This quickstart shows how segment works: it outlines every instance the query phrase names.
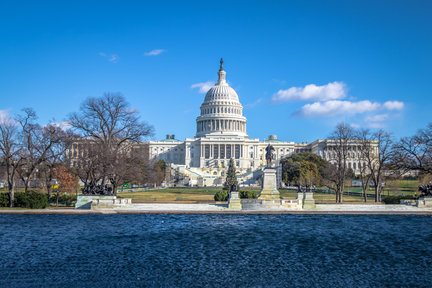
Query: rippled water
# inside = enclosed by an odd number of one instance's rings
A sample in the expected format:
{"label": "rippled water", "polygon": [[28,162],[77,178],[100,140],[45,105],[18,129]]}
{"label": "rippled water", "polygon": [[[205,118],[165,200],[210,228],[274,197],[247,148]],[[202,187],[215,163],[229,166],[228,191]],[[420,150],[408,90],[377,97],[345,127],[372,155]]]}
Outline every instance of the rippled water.
{"label": "rippled water", "polygon": [[381,216],[299,215],[156,215],[134,214],[130,215],[0,215],[0,287],[231,287],[432,287],[432,216]]}

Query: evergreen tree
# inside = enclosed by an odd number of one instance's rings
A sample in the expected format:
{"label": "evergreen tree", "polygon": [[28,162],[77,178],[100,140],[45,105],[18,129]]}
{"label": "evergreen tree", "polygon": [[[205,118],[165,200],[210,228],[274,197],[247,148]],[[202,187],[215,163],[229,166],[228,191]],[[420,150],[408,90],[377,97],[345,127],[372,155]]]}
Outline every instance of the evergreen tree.
{"label": "evergreen tree", "polygon": [[236,184],[237,188],[238,187],[238,183],[236,175],[236,169],[235,164],[233,159],[231,157],[229,164],[227,173],[226,180],[224,184],[224,188],[222,189],[230,191],[232,184]]}

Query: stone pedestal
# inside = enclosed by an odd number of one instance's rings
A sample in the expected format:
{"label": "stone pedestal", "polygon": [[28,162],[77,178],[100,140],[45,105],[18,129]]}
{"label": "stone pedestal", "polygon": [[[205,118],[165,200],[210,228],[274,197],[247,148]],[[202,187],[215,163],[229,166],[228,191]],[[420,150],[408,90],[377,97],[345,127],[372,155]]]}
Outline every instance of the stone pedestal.
{"label": "stone pedestal", "polygon": [[297,194],[296,199],[298,204],[298,208],[301,210],[303,209],[304,193],[301,191],[297,191]]}
{"label": "stone pedestal", "polygon": [[258,199],[267,200],[279,200],[280,198],[280,194],[277,188],[276,173],[276,169],[272,168],[265,168],[263,172],[263,182],[262,189],[259,195]]}
{"label": "stone pedestal", "polygon": [[131,206],[132,202],[131,198],[118,198],[115,196],[89,195],[80,195],[77,197],[77,201],[75,205],[75,209],[109,209],[125,207]]}
{"label": "stone pedestal", "polygon": [[312,210],[316,208],[315,200],[314,200],[313,196],[313,192],[309,191],[304,193],[303,205],[303,209]]}
{"label": "stone pedestal", "polygon": [[232,191],[231,193],[230,191],[228,202],[228,208],[234,210],[241,210],[242,208],[242,206],[241,201],[239,196],[239,192],[236,192]]}
{"label": "stone pedestal", "polygon": [[432,197],[420,197],[418,200],[418,204],[416,205],[420,208],[432,208]]}

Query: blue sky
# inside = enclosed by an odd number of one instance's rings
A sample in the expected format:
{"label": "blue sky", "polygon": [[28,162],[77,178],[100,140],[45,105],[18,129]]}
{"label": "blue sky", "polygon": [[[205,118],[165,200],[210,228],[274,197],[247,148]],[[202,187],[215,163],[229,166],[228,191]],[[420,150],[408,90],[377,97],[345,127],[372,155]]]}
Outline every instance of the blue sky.
{"label": "blue sky", "polygon": [[270,134],[277,134],[281,140],[301,142],[327,137],[338,122],[345,121],[357,127],[383,128],[393,132],[396,137],[411,135],[431,121],[432,37],[432,1],[199,1],[193,2],[163,1],[12,1],[2,0],[0,4],[0,113],[16,114],[24,107],[34,107],[42,123],[50,121],[64,121],[68,114],[78,110],[80,104],[86,97],[100,96],[105,92],[121,92],[140,113],[141,117],[156,128],[153,139],[165,138],[165,134],[175,134],[178,140],[194,136],[196,127],[194,123],[204,96],[199,87],[203,83],[216,80],[220,57],[224,58],[228,81],[238,94],[248,121],[247,131],[250,137],[264,139]]}

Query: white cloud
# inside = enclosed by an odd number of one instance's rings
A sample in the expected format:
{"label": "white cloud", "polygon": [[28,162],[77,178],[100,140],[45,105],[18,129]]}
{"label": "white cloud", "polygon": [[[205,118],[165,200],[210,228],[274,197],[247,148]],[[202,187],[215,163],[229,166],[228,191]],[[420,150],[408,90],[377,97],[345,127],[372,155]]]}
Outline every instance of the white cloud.
{"label": "white cloud", "polygon": [[376,114],[378,115],[369,116],[365,118],[365,121],[368,122],[381,122],[385,120],[389,117],[389,114]]}
{"label": "white cloud", "polygon": [[[388,101],[383,104],[376,102],[372,102],[368,100],[358,101],[357,102],[336,100],[330,100],[332,101],[319,102],[315,102],[311,104],[306,104],[299,110],[293,113],[294,116],[303,117],[324,117],[333,116],[341,114],[346,114],[350,115],[359,114],[380,110],[397,110],[403,109],[405,103],[397,101]],[[378,121],[382,121],[389,115],[385,114],[381,114],[379,115],[375,115],[375,119],[383,119],[381,120],[373,120],[373,115],[369,122]]]}
{"label": "white cloud", "polygon": [[334,81],[336,82],[329,83],[325,85],[319,86],[312,84],[307,85],[304,87],[292,87],[288,89],[284,90],[279,90],[272,98],[273,102],[278,102],[278,103],[290,101],[324,101],[331,100],[342,99],[346,97],[346,87],[345,83]]}
{"label": "white cloud", "polygon": [[199,88],[199,93],[206,93],[210,88],[214,86],[214,82],[212,81],[209,81],[205,82],[198,83],[191,85],[191,88]]}
{"label": "white cloud", "polygon": [[55,122],[49,123],[52,125],[56,127],[58,127],[63,130],[65,131],[72,128],[72,127],[68,121],[63,121],[61,122]]}
{"label": "white cloud", "polygon": [[10,116],[7,110],[0,110],[0,123],[4,123],[8,120],[10,120]]}
{"label": "white cloud", "polygon": [[0,123],[2,124],[16,126],[14,125],[18,125],[18,123],[10,114],[8,110],[0,110]]}
{"label": "white cloud", "polygon": [[262,102],[262,99],[260,98],[258,99],[252,103],[246,104],[243,106],[246,108],[252,108],[256,106]]}
{"label": "white cloud", "polygon": [[99,52],[99,56],[106,58],[107,58],[108,61],[112,63],[117,63],[118,59],[119,61],[119,56],[115,54],[113,54],[109,55],[103,52]]}
{"label": "white cloud", "polygon": [[303,106],[300,110],[294,113],[294,115],[302,117],[332,116],[340,114],[358,114],[362,113],[376,110],[380,108],[380,104],[375,102],[371,102],[367,100],[355,102],[348,101],[332,100],[333,101],[320,102],[316,102],[311,104],[307,104]]}
{"label": "white cloud", "polygon": [[166,51],[163,49],[154,49],[152,50],[143,54],[146,56],[155,56],[160,54]]}
{"label": "white cloud", "polygon": [[402,110],[404,107],[404,103],[399,101],[386,101],[383,105],[384,108],[388,110]]}
{"label": "white cloud", "polygon": [[111,56],[108,60],[109,61],[113,63],[115,63],[119,60],[119,56],[114,54],[112,55]]}

